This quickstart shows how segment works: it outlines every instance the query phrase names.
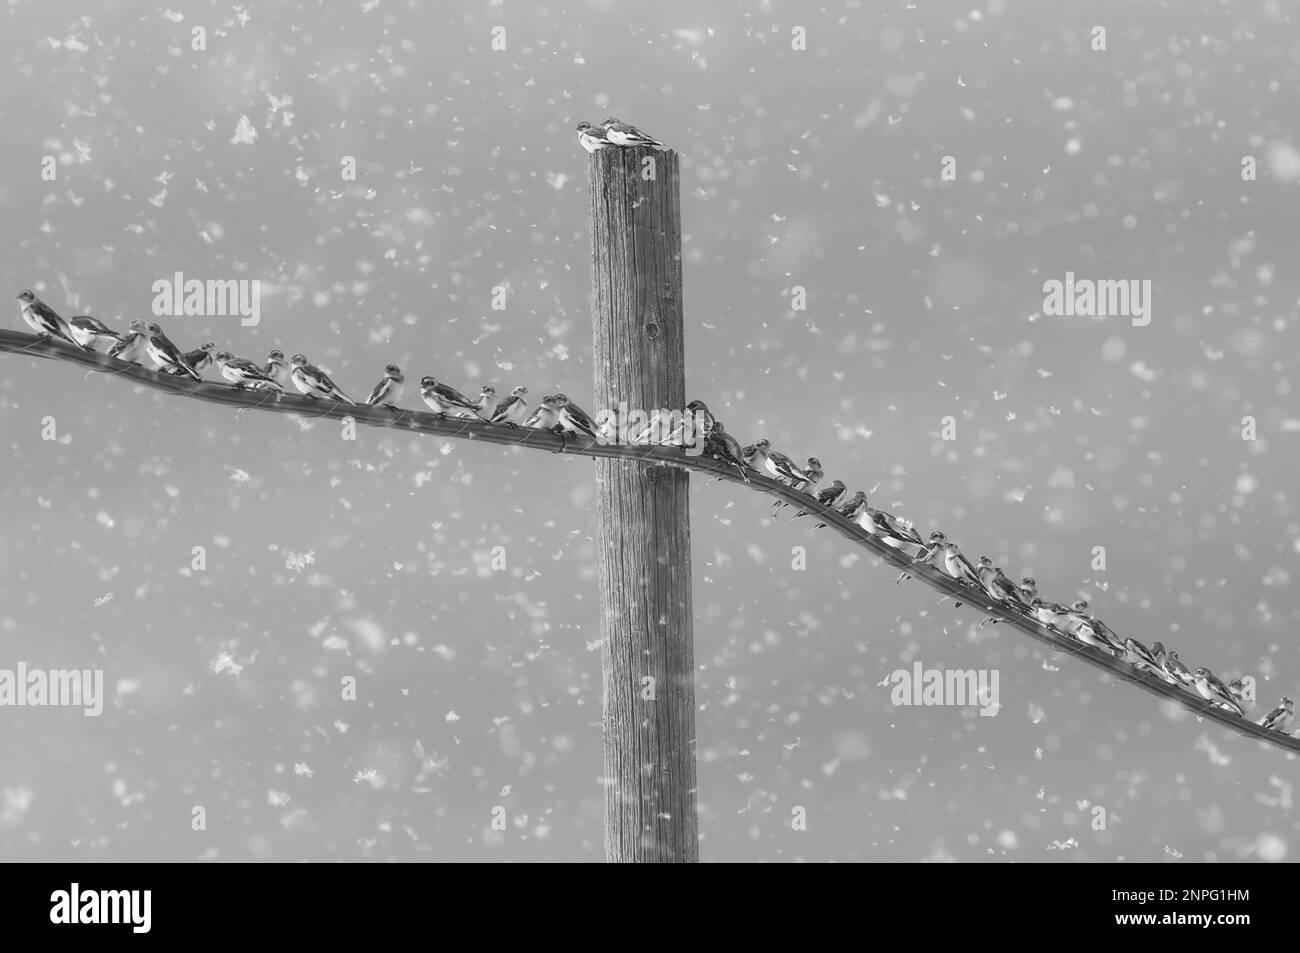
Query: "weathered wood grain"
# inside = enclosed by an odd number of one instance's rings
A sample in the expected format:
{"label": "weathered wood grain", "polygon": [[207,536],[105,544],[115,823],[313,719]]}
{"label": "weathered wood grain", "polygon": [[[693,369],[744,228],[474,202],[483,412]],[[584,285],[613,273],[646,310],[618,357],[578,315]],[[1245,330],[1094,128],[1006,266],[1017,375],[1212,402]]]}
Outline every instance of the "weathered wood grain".
{"label": "weathered wood grain", "polygon": [[[638,462],[609,458],[596,463],[602,650],[606,860],[612,862],[698,862],[696,758],[688,472],[677,468],[649,468]],[[679,172],[677,154],[646,149],[605,149],[590,155],[589,172],[593,284],[594,408],[681,409],[685,406]]]}

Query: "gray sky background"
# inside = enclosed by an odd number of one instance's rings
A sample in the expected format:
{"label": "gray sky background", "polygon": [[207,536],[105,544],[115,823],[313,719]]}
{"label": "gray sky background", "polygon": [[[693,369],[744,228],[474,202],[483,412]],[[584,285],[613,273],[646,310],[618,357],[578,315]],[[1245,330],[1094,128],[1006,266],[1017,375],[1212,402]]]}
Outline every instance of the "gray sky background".
{"label": "gray sky background", "polygon": [[[1087,597],[1118,630],[1177,648],[1186,662],[1259,679],[1262,712],[1300,687],[1297,342],[1296,238],[1300,43],[1294,8],[1282,2],[681,3],[86,4],[41,0],[0,10],[5,148],[0,154],[1,289],[33,288],[65,315],[87,311],[113,323],[149,315],[154,280],[171,276],[262,280],[262,324],[245,329],[235,317],[172,317],[165,326],[182,345],[212,340],[246,357],[301,350],[362,397],[389,362],[460,385],[591,393],[586,163],[571,127],[613,112],[681,150],[689,386],[744,440],[764,435],[891,508],[1038,582],[1049,598]],[[101,718],[59,709],[0,709],[0,857],[19,860],[598,860],[602,855],[593,467],[589,461],[365,430],[346,443],[336,427],[174,399],[68,366],[0,354],[0,666],[103,667],[110,696]],[[1182,861],[1296,858],[1295,760],[1194,720],[948,604],[804,521],[769,523],[766,497],[692,481],[702,860]],[[1002,712],[890,706],[885,678],[917,658],[927,666],[999,670]],[[1042,316],[1043,281],[1065,276],[1152,280],[1152,324]],[[61,156],[56,183],[40,179],[41,156]],[[808,546],[808,571],[791,569],[791,547]],[[957,182],[939,181],[942,156],[957,159]],[[506,834],[488,830],[496,805],[511,817]],[[359,679],[357,702],[338,698],[345,675]],[[793,806],[808,809],[808,831],[789,830]],[[190,572],[192,547],[207,547],[207,571]],[[1258,181],[1241,181],[1244,155],[1259,159]],[[491,288],[505,283],[508,309],[491,311]],[[792,286],[807,288],[807,311],[790,310]],[[1089,49],[1092,26],[1106,26],[1107,50]],[[1094,545],[1108,548],[1106,572],[1089,568]],[[1258,419],[1258,440],[1240,439],[1242,416]],[[44,416],[56,418],[60,441],[41,441]],[[207,51],[190,50],[192,27],[207,28]],[[340,180],[342,157],[356,157],[357,181]],[[190,830],[193,806],[207,809],[207,831]],[[1089,828],[1092,807],[1107,809],[1108,830]],[[507,571],[490,569],[491,547],[505,547]],[[946,415],[957,417],[957,440],[938,438]],[[492,27],[505,27],[507,50],[490,50]],[[257,138],[232,143],[245,115]]]}

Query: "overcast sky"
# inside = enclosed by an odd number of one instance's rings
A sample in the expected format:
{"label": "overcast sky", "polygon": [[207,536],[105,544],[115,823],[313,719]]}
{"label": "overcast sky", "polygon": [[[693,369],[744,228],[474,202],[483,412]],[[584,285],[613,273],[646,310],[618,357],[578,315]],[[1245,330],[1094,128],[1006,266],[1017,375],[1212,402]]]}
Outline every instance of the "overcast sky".
{"label": "overcast sky", "polygon": [[[25,0],[0,10],[6,150],[0,151],[0,290],[31,288],[66,315],[89,312],[116,326],[151,315],[154,281],[172,277],[261,281],[260,323],[213,315],[161,319],[182,347],[211,340],[245,357],[302,351],[363,397],[390,361],[474,392],[484,383],[587,399],[591,386],[586,159],[572,126],[614,113],[681,151],[687,383],[743,441],[763,436],[904,515],[1037,582],[1050,599],[1088,598],[1115,629],[1178,649],[1186,663],[1259,680],[1258,716],[1300,686],[1296,272],[1300,27],[1282,2],[790,3],[397,4],[150,5]],[[361,429],[350,442],[330,420],[311,424],[165,396],[69,365],[0,354],[0,666],[103,668],[108,699],[98,719],[67,709],[0,709],[0,856],[13,860],[600,860],[600,700],[593,467],[589,460]],[[949,603],[805,521],[770,520],[768,498],[691,480],[702,860],[1172,861],[1294,859],[1293,760],[1181,713]],[[998,671],[1002,711],[891,706],[886,677],[912,665]],[[1151,281],[1151,322],[1044,315],[1043,283],[1075,277]],[[490,830],[493,807],[506,807],[508,831]],[[808,830],[790,830],[793,807],[807,809]]]}

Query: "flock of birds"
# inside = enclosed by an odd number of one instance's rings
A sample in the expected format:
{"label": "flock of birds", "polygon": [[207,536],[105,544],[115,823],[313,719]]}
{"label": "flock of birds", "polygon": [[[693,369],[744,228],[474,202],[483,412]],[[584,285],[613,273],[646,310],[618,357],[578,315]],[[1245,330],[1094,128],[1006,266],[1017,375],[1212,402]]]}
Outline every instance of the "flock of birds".
{"label": "flock of birds", "polygon": [[[1254,704],[1253,688],[1238,678],[1225,683],[1206,667],[1189,670],[1176,653],[1157,642],[1148,647],[1132,637],[1122,637],[1093,613],[1085,599],[1066,605],[1040,598],[1034,578],[1024,577],[1018,585],[984,555],[973,565],[956,544],[937,530],[923,540],[908,521],[868,505],[864,490],[851,493],[840,479],[813,493],[825,475],[819,459],[811,456],[803,468],[763,439],[743,448],[702,401],[692,401],[685,410],[702,429],[704,454],[736,470],[747,483],[751,472],[759,472],[804,495],[826,512],[832,508],[908,558],[938,569],[961,587],[988,595],[1005,613],[1021,615],[1063,636],[1122,660],[1176,687],[1193,688],[1208,702],[1243,719]],[[355,405],[326,372],[297,353],[287,363],[281,350],[271,350],[264,364],[237,357],[208,343],[188,352],[177,347],[156,323],[130,322],[128,332],[120,334],[95,318],[84,314],[66,320],[29,290],[18,295],[24,320],[41,338],[143,365],[147,358],[158,371],[202,381],[201,370],[211,363],[232,387],[281,393],[292,384],[305,397]],[[420,396],[437,415],[607,439],[614,420],[597,425],[590,416],[564,394],[546,396],[530,414],[522,385],[498,401],[494,387],[485,384],[473,399],[430,375],[420,379]],[[588,150],[614,145],[659,145],[656,141],[612,118],[598,126],[579,125],[580,133],[597,144]],[[621,433],[627,443],[686,446],[693,438],[683,416],[675,427],[650,427],[633,434]],[[363,404],[397,409],[404,391],[404,378],[398,366],[390,364]],[[1286,697],[1257,722],[1266,729],[1285,732],[1294,716],[1293,699]],[[789,504],[778,500],[773,513]],[[895,584],[911,577],[905,570]],[[989,616],[982,625],[998,621]]]}

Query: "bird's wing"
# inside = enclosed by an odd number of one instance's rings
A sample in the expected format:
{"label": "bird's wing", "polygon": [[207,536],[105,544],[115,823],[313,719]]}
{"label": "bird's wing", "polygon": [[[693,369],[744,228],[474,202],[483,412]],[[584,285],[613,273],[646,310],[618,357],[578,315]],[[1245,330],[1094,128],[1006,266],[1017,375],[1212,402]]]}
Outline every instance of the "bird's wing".
{"label": "bird's wing", "polygon": [[438,383],[433,387],[434,392],[443,400],[449,403],[471,409],[473,409],[476,405],[460,392],[449,385],[442,383]]}

